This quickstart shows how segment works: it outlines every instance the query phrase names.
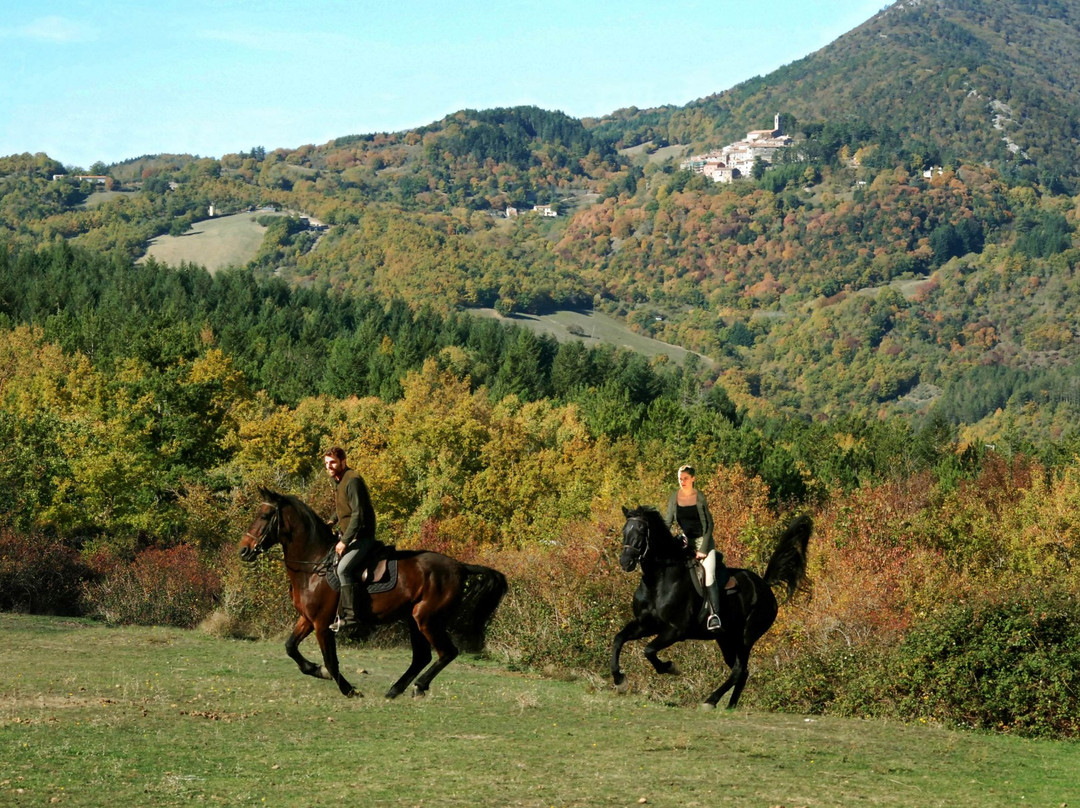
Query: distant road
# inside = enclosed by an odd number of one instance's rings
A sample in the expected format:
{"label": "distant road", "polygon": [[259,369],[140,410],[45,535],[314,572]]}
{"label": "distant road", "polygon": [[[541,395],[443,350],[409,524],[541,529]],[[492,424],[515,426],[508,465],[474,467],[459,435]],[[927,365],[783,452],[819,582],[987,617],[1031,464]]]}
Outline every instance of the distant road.
{"label": "distant road", "polygon": [[[503,323],[523,326],[537,333],[551,336],[561,343],[579,339],[587,345],[603,343],[631,350],[651,357],[663,354],[680,365],[684,363],[688,355],[695,352],[632,332],[624,323],[604,314],[590,311],[565,310],[543,315],[516,314],[506,318],[490,307],[467,310],[477,315],[493,318]],[[707,356],[696,354],[705,366],[714,367],[716,363]]]}

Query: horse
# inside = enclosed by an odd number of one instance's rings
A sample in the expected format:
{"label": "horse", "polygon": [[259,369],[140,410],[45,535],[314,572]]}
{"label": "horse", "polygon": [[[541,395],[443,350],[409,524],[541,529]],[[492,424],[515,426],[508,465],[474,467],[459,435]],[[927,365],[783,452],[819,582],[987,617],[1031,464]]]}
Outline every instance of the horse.
{"label": "horse", "polygon": [[704,598],[693,582],[690,556],[680,540],[673,537],[662,515],[654,508],[640,506],[632,511],[624,507],[623,548],[618,562],[624,571],[631,572],[640,564],[643,577],[633,599],[634,616],[614,637],[611,660],[611,672],[617,692],[625,693],[629,686],[620,665],[620,653],[625,642],[652,636],[643,653],[657,673],[675,675],[680,672],[673,662],[659,659],[658,652],[682,640],[716,640],[731,674],[703,703],[704,708],[713,709],[726,692],[731,691],[728,708],[735,708],[749,676],[748,661],[753,644],[771,627],[778,613],[778,603],[771,587],[782,584],[786,586],[788,601],[806,578],[807,547],[813,524],[808,516],[798,516],[789,523],[779,539],[763,577],[747,569],[728,568],[729,582],[720,581],[722,631],[712,633],[704,628],[707,616]]}
{"label": "horse", "polygon": [[[390,558],[397,561],[397,579],[387,591],[369,592],[370,606],[364,613],[372,625],[403,621],[408,629],[413,654],[409,667],[384,695],[392,700],[413,684],[415,697],[425,695],[432,681],[460,653],[450,635],[452,631],[466,651],[479,652],[484,646],[487,625],[508,588],[504,574],[486,566],[467,564],[433,551],[392,551]],[[336,617],[338,594],[327,578],[333,573],[332,549],[338,540],[328,525],[299,498],[260,488],[261,503],[238,548],[242,561],[253,562],[276,543],[282,546],[292,600],[299,616],[285,645],[288,656],[296,662],[303,674],[334,681],[346,697],[362,696],[340,671],[335,636],[329,627]],[[322,651],[323,665],[308,660],[299,650],[300,643],[313,632]],[[439,657],[425,670],[432,659],[432,647]]]}

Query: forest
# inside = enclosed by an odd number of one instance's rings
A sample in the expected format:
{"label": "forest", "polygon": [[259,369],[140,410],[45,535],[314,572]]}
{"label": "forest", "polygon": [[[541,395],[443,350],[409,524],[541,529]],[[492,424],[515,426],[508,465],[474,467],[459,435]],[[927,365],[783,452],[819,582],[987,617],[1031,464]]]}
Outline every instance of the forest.
{"label": "forest", "polygon": [[[370,486],[384,542],[447,552],[505,570],[512,587],[493,628],[493,642],[522,670],[599,672],[637,581],[616,567],[622,506],[663,503],[679,465],[692,462],[716,516],[718,541],[729,563],[760,570],[777,530],[796,512],[814,518],[809,581],[761,645],[746,702],[759,708],[895,718],[1065,738],[1080,735],[1080,610],[1074,564],[1080,552],[1080,342],[1072,313],[1080,296],[1076,138],[1064,109],[1080,109],[1073,59],[1029,64],[1041,47],[1075,52],[1080,3],[898,4],[809,58],[687,106],[624,110],[586,121],[530,107],[460,111],[414,131],[354,135],[292,148],[251,147],[219,158],[150,154],[94,170],[110,177],[107,192],[54,176],[81,173],[42,154],[0,156],[0,608],[94,616],[108,621],[213,626],[225,636],[272,636],[291,620],[278,569],[242,568],[234,552],[262,485],[298,495],[328,515],[332,496],[319,456],[330,445],[343,445]],[[593,308],[716,362],[649,360],[618,347],[555,340],[469,314],[477,306],[509,313]],[[250,263],[211,273],[199,265],[168,266],[145,257],[148,241],[207,219],[211,204],[219,214],[276,210]],[[739,183],[715,184],[678,167],[682,155],[721,145],[769,122],[778,108],[796,146]],[[706,650],[687,650],[680,664],[692,676],[716,664]],[[694,686],[655,683],[655,697],[685,703]],[[556,218],[504,212],[551,203]]]}
{"label": "forest", "polygon": [[[560,345],[486,320],[257,280],[249,272],[134,265],[66,244],[6,253],[0,265],[3,340],[0,344],[0,488],[7,498],[0,523],[0,608],[94,615],[110,621],[194,626],[210,618],[229,636],[271,635],[292,621],[281,578],[271,561],[255,572],[241,568],[234,545],[257,503],[258,484],[297,493],[328,515],[332,499],[319,456],[329,444],[343,444],[371,487],[383,540],[404,547],[426,547],[495,565],[509,574],[513,589],[492,634],[524,669],[601,670],[636,581],[617,568],[621,504],[661,502],[679,464],[692,457],[717,521],[717,535],[729,564],[760,567],[778,528],[793,511],[813,516],[812,586],[782,611],[757,664],[772,669],[747,695],[758,707],[943,721],[1025,734],[1070,737],[1076,735],[1077,607],[1071,564],[1080,543],[1076,456],[1059,451],[1036,456],[959,443],[943,418],[916,429],[903,418],[812,420],[742,411],[701,369],[646,362],[638,355],[571,342]],[[689,670],[702,672],[714,665],[704,651],[690,651]],[[980,672],[966,689],[944,684],[972,667]],[[1019,670],[1007,660],[1018,650],[1027,662]]]}

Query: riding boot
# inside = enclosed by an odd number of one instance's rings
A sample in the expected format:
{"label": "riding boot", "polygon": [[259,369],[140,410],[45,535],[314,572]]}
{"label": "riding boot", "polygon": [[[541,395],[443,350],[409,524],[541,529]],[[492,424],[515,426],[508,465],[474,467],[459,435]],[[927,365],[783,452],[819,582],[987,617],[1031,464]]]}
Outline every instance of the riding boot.
{"label": "riding boot", "polygon": [[330,629],[335,632],[348,628],[357,624],[355,609],[355,585],[342,583],[340,591],[339,598],[338,616],[336,621],[330,625]]}
{"label": "riding boot", "polygon": [[706,627],[708,631],[714,632],[722,630],[721,620],[719,616],[720,606],[720,585],[718,581],[715,581],[706,587],[706,593],[710,613],[707,619]]}

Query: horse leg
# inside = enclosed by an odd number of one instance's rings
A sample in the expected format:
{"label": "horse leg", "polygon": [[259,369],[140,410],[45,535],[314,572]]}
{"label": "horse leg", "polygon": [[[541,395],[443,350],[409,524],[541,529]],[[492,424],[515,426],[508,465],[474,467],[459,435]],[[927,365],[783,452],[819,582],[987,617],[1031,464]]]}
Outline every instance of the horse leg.
{"label": "horse leg", "polygon": [[285,644],[286,651],[289,657],[295,661],[303,674],[325,679],[331,678],[325,666],[321,666],[306,658],[299,650],[300,643],[313,631],[314,627],[308,618],[301,616],[295,624],[292,632]]}
{"label": "horse leg", "polygon": [[402,676],[395,682],[385,695],[389,699],[395,698],[402,693],[432,659],[430,644],[421,631],[414,618],[410,616],[407,621],[412,651],[412,660],[409,666]]}
{"label": "horse leg", "polygon": [[667,675],[677,675],[682,673],[673,662],[661,660],[658,656],[658,652],[672,645],[683,638],[680,632],[673,628],[666,628],[647,645],[644,651],[644,655],[653,666],[657,673]]}
{"label": "horse leg", "polygon": [[734,681],[732,690],[728,705],[728,709],[734,709],[737,705],[739,699],[749,677],[749,650],[737,659],[736,668],[732,672]]}
{"label": "horse leg", "polygon": [[719,639],[717,641],[720,646],[726,662],[731,669],[728,677],[721,686],[708,696],[703,705],[708,708],[715,708],[720,700],[728,690],[733,690],[727,706],[729,710],[735,708],[749,675],[748,665],[749,649],[741,649],[734,651],[724,648]]}
{"label": "horse leg", "polygon": [[423,672],[415,682],[413,695],[418,698],[425,695],[432,680],[448,665],[458,656],[458,651],[441,620],[436,620],[431,622],[420,625],[420,629],[429,643],[435,650],[438,657],[435,662]]}
{"label": "horse leg", "polygon": [[356,690],[340,671],[339,662],[336,649],[336,638],[334,633],[330,630],[328,622],[324,622],[315,628],[316,638],[322,651],[324,662],[324,673],[323,678],[329,678],[336,682],[342,694],[348,697],[362,697],[362,693]]}
{"label": "horse leg", "polygon": [[626,624],[614,637],[611,658],[611,673],[617,692],[626,694],[628,687],[625,675],[620,666],[620,658],[623,645],[627,642],[647,636],[648,632],[643,626],[640,620],[636,618]]}

